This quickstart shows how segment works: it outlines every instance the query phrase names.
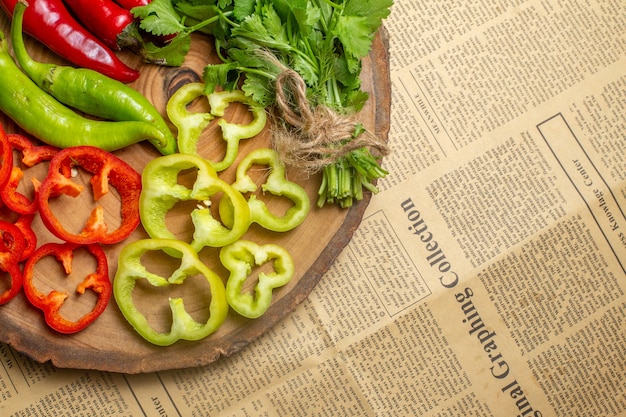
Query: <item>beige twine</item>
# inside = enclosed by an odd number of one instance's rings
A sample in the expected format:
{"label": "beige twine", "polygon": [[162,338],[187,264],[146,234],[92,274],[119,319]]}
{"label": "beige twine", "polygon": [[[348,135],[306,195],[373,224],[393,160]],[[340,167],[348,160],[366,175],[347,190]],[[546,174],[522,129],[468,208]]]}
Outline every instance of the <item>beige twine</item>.
{"label": "beige twine", "polygon": [[276,100],[279,119],[274,120],[277,128],[273,129],[273,147],[280,154],[284,164],[300,167],[311,173],[318,172],[326,166],[335,162],[340,158],[357,149],[364,147],[371,149],[377,156],[383,156],[389,153],[388,145],[375,135],[366,130],[355,138],[351,138],[354,133],[357,122],[356,115],[341,115],[329,108],[322,106],[312,109],[306,97],[307,88],[304,80],[296,71],[276,62],[274,57],[273,62],[282,69],[276,80]]}

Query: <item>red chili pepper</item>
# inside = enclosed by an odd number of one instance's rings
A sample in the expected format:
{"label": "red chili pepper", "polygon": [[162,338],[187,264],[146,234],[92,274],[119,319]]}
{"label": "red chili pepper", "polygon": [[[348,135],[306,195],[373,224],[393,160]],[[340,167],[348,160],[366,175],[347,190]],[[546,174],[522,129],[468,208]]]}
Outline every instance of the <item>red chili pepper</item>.
{"label": "red chili pepper", "polygon": [[[38,248],[25,264],[23,275],[24,279],[23,286],[26,297],[33,306],[43,311],[46,323],[53,329],[61,333],[68,334],[75,333],[82,330],[100,316],[105,309],[111,297],[112,287],[109,276],[107,259],[104,250],[96,244],[84,246],[65,242],[67,243],[48,243]],[[34,283],[35,265],[44,257],[53,256],[63,265],[66,276],[72,272],[72,263],[74,256],[74,251],[84,247],[97,261],[96,270],[85,278],[76,288],[77,294],[84,294],[86,289],[90,289],[97,294],[97,300],[92,310],[83,316],[79,320],[73,321],[67,319],[61,314],[60,310],[69,294],[65,291],[52,290],[48,294],[44,294],[37,289]]]}
{"label": "red chili pepper", "polygon": [[[138,71],[128,66],[115,55],[113,51],[80,24],[70,13],[61,0],[29,0],[30,4],[24,15],[24,31],[37,39],[57,54],[78,66],[95,70],[122,82],[131,82],[136,80],[140,75]],[[16,4],[19,0],[0,0],[0,5],[7,13],[11,17]]]}
{"label": "red chili pepper", "polygon": [[11,286],[0,295],[0,305],[5,304],[15,297],[22,287],[23,277],[19,264],[24,249],[26,244],[23,236],[18,227],[11,223],[6,221],[0,220],[0,270],[7,273],[11,281]]}
{"label": "red chili pepper", "polygon": [[[17,213],[24,214],[33,214],[38,210],[37,199],[38,189],[40,185],[39,180],[33,177],[32,180],[34,187],[34,196],[31,201],[26,195],[16,191],[23,177],[24,173],[20,167],[14,166],[7,182],[0,192],[1,197],[6,206]],[[54,155],[60,150],[55,147],[47,145],[41,146],[35,146],[31,140],[24,136],[19,134],[10,134],[8,137],[12,150],[16,150],[21,152],[23,156],[21,162],[28,167],[32,167],[41,162],[51,160]]]}
{"label": "red chili pepper", "polygon": [[134,16],[126,9],[117,4],[111,0],[65,0],[65,4],[77,17],[80,22],[88,29],[108,46],[116,51],[126,47],[134,51],[141,49],[142,42]]}
{"label": "red chili pepper", "polygon": [[[110,244],[119,242],[125,239],[136,229],[140,221],[138,207],[141,188],[141,175],[127,163],[110,153],[96,147],[88,146],[78,146],[66,148],[57,153],[50,163],[48,174],[41,184],[38,197],[39,211],[42,221],[51,233],[63,241],[81,244],[89,244],[93,243]],[[104,210],[102,206],[95,207],[82,231],[77,234],[66,230],[54,213],[50,204],[50,200],[63,194],[74,197],[78,196],[82,192],[83,186],[72,181],[67,171],[73,167],[79,167],[92,174],[91,183],[94,199],[98,200],[109,191],[109,184],[116,188],[121,204],[121,221],[119,227],[110,233],[104,217]]]}
{"label": "red chili pepper", "polygon": [[153,0],[116,0],[116,4],[117,3],[128,10],[130,10],[135,7],[137,7],[144,6],[148,4]]}

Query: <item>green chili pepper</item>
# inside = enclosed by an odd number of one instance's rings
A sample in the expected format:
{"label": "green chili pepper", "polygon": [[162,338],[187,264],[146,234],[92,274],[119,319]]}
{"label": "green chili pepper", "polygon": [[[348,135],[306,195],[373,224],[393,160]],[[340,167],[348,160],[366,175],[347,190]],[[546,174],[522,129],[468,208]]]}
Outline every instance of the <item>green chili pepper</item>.
{"label": "green chili pepper", "polygon": [[[310,201],[308,195],[303,187],[286,179],[285,168],[276,151],[268,148],[257,148],[249,153],[240,163],[237,168],[236,180],[231,186],[242,193],[254,192],[258,187],[248,173],[252,165],[266,165],[270,168],[270,172],[265,182],[261,186],[263,193],[268,192],[274,195],[285,197],[292,201],[293,205],[281,216],[272,213],[263,201],[257,198],[255,194],[251,194],[248,200],[251,217],[251,222],[255,222],[269,230],[279,232],[285,232],[293,229],[304,221],[310,210]],[[232,221],[233,217],[232,207],[227,200],[221,200],[220,205],[220,216],[227,225]]]}
{"label": "green chili pepper", "polygon": [[[168,346],[181,339],[193,341],[199,340],[215,332],[224,322],[228,313],[228,306],[225,295],[225,289],[222,280],[210,269],[200,261],[196,252],[187,244],[181,241],[166,239],[144,239],[127,244],[120,253],[118,260],[118,267],[113,283],[113,291],[116,302],[120,310],[126,319],[139,334],[148,341],[159,346]],[[170,298],[169,303],[172,314],[172,324],[169,332],[165,333],[159,332],[152,328],[144,314],[135,306],[132,295],[136,282],[141,279],[147,280],[150,285],[160,287],[172,285],[184,285],[186,278],[193,276],[201,276],[205,278],[210,288],[210,294],[208,310],[210,314],[208,320],[204,323],[196,322],[185,309],[183,298]],[[143,256],[150,251],[162,251],[166,253],[175,253],[180,266],[167,278],[155,274],[148,271],[141,261]]]}
{"label": "green chili pepper", "polygon": [[[219,172],[225,170],[233,164],[237,156],[240,140],[253,137],[260,133],[266,125],[267,117],[265,109],[239,90],[215,92],[207,96],[210,108],[210,113],[202,112],[190,113],[187,108],[190,103],[204,94],[205,90],[204,83],[189,83],[179,89],[170,99],[167,104],[167,113],[169,118],[178,130],[178,146],[181,153],[198,155],[197,144],[203,131],[215,117],[219,117],[218,124],[221,129],[223,138],[226,142],[226,151],[222,160],[217,162],[211,161],[215,170]],[[227,106],[234,102],[239,102],[247,105],[253,116],[253,120],[247,124],[230,123],[224,117]]]}
{"label": "green chili pepper", "polygon": [[[270,306],[273,295],[273,289],[283,286],[292,279],[295,269],[293,260],[289,253],[281,246],[274,244],[259,245],[253,242],[245,240],[239,240],[221,249],[220,254],[220,259],[224,267],[231,271],[226,286],[226,298],[230,306],[241,315],[250,318],[257,318],[264,314]],[[241,291],[254,266],[261,266],[269,262],[273,262],[273,273],[258,272],[258,282],[254,288],[254,293]]]}
{"label": "green chili pepper", "polygon": [[28,5],[20,1],[15,6],[11,29],[11,38],[15,57],[24,71],[39,87],[62,103],[90,115],[113,121],[141,121],[146,122],[154,126],[162,132],[165,138],[165,147],[162,139],[150,141],[162,154],[170,154],[177,151],[176,139],[161,115],[148,99],[136,90],[121,82],[90,69],[65,66],[49,63],[41,63],[34,60],[29,56],[23,39],[22,24],[25,11]]}
{"label": "green chili pepper", "polygon": [[167,139],[157,127],[145,122],[131,121],[117,122],[92,120],[79,115],[43,91],[27,76],[19,68],[8,51],[5,35],[0,30],[0,101],[0,110],[24,130],[47,144],[61,148],[80,145],[95,146],[107,151],[113,151],[143,140],[149,140],[167,146]]}
{"label": "green chili pepper", "polygon": [[[142,174],[142,188],[139,204],[141,222],[150,237],[174,239],[176,235],[167,228],[166,215],[178,202],[194,200],[200,204],[189,214],[195,229],[190,244],[197,253],[204,247],[222,247],[237,240],[247,231],[250,224],[250,214],[248,205],[243,195],[217,176],[209,161],[196,155],[174,154],[153,159],[147,164]],[[209,204],[211,197],[222,194],[221,199],[228,199],[234,210],[234,221],[227,226],[214,217]],[[179,183],[179,174],[188,170],[195,170],[195,181],[191,189]]]}

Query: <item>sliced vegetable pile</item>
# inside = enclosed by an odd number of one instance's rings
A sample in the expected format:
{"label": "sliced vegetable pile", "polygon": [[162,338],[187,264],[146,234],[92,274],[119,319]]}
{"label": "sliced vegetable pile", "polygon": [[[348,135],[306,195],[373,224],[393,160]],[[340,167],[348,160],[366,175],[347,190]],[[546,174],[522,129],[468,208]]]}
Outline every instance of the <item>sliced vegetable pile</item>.
{"label": "sliced vegetable pile", "polygon": [[[128,323],[148,342],[165,347],[179,340],[199,340],[218,330],[231,309],[247,319],[259,318],[270,307],[274,289],[287,285],[297,269],[286,247],[252,242],[244,237],[252,224],[278,234],[292,231],[304,222],[312,207],[305,189],[285,176],[287,165],[322,175],[317,206],[335,202],[344,208],[363,198],[363,189],[376,193],[375,181],[388,173],[378,162],[388,151],[387,144],[362,127],[356,116],[368,98],[360,83],[361,59],[368,54],[382,20],[388,15],[393,0],[119,0],[118,4],[108,0],[0,0],[0,5],[11,17],[11,52],[4,33],[0,33],[0,110],[15,122],[26,134],[7,134],[0,125],[0,269],[10,282],[0,296],[0,305],[8,303],[23,289],[28,302],[42,311],[45,322],[58,333],[71,334],[83,330],[104,312],[112,295]],[[185,84],[169,99],[165,113],[178,132],[174,136],[162,114],[142,95],[125,83],[134,81],[140,74],[119,60],[113,51],[128,48],[153,64],[181,66],[195,31],[213,36],[221,63],[205,66],[202,82]],[[153,287],[184,285],[191,276],[203,276],[208,288],[206,321],[190,317],[181,298],[170,299],[171,325],[169,331],[156,330],[136,305],[133,296],[138,281],[143,280]],[[42,291],[38,286],[42,259],[55,257],[66,275],[71,274],[74,257],[79,250],[94,258],[95,267],[74,290],[80,295],[88,290],[97,295],[91,311],[74,320],[60,312],[70,294],[64,290]],[[80,231],[72,230],[55,211],[55,200],[91,192],[95,206]],[[146,140],[160,152],[140,173],[111,152]],[[198,151],[199,139],[213,120],[219,127],[225,150],[222,160],[209,160]],[[30,34],[76,67],[35,61],[28,53],[22,33]],[[168,228],[168,212],[191,201],[193,208],[186,213],[194,229],[187,242]],[[168,277],[149,271],[143,263],[147,252],[158,252],[175,259],[178,266]],[[259,147],[239,158],[240,141],[255,139],[271,121],[272,148]],[[216,247],[228,277],[220,277],[199,259],[200,250]],[[119,219],[113,227],[99,203],[113,188],[120,203]],[[44,179],[32,178],[33,198],[22,193],[23,169],[46,163]],[[226,108],[233,103],[247,106],[251,121],[245,125],[226,120]],[[123,244],[112,284],[105,250],[108,245]],[[31,226],[36,215],[57,241],[39,244]],[[281,215],[271,212],[262,196],[269,194],[290,202]],[[190,104],[203,96],[208,102],[208,112],[190,112]],[[125,242],[140,224],[150,238]],[[252,166],[266,169],[262,185],[250,175]],[[89,191],[74,178],[78,170],[91,178]],[[219,174],[232,167],[235,177],[231,184]],[[193,180],[188,186],[179,180],[191,171]],[[242,290],[254,282],[252,291]]]}
{"label": "sliced vegetable pile", "polygon": [[[181,339],[198,340],[214,332],[224,321],[230,306],[241,315],[252,319],[261,316],[270,306],[273,289],[285,285],[294,276],[295,267],[288,251],[277,245],[260,245],[242,238],[252,223],[256,222],[269,230],[288,231],[298,226],[307,216],[310,206],[307,194],[301,186],[285,179],[283,166],[274,149],[258,148],[244,158],[238,167],[237,183],[230,184],[220,179],[211,162],[196,154],[175,153],[152,159],[141,174],[113,154],[93,146],[71,146],[61,149],[47,145],[37,146],[25,136],[6,133],[0,125],[0,142],[2,149],[0,187],[6,218],[18,218],[14,223],[0,219],[0,268],[10,280],[10,286],[0,296],[0,304],[8,303],[23,289],[28,301],[43,312],[46,323],[60,333],[71,334],[83,330],[101,315],[113,294],[120,310],[138,334],[155,345],[168,345]],[[171,331],[165,333],[154,330],[132,300],[135,281],[144,279],[154,286],[184,284],[185,277],[198,274],[204,276],[210,288],[208,321],[199,324],[186,312],[182,298],[171,299],[172,319]],[[75,290],[78,295],[91,289],[98,297],[91,311],[76,320],[67,319],[60,311],[70,294],[62,289],[43,293],[38,287],[36,266],[46,257],[55,257],[67,275],[71,274],[74,253],[84,248],[96,261],[96,270],[85,277]],[[70,231],[56,215],[50,202],[63,195],[75,197],[84,191],[83,186],[73,180],[77,169],[91,174],[91,192],[96,202],[115,188],[120,201],[120,225],[113,229],[106,223],[102,206],[96,206],[79,233]],[[270,168],[266,183],[261,186],[273,194],[286,196],[294,202],[283,217],[273,215],[253,193],[246,199],[245,194],[255,191],[257,185],[246,174],[252,163],[267,164]],[[167,228],[166,215],[177,202],[195,200],[198,206],[189,213],[196,230],[190,243],[179,239]],[[34,197],[31,201],[17,190],[23,176],[21,168],[14,166],[14,152],[23,152],[22,164],[31,167],[40,163],[49,163],[44,180],[34,180]],[[179,260],[179,267],[167,278],[147,271],[140,261],[147,251],[160,251]],[[123,244],[112,287],[104,247],[125,241],[141,222],[150,238]],[[222,279],[200,261],[197,253],[205,247],[220,247],[222,265],[230,271],[226,288]],[[30,227],[34,215],[39,215],[42,222],[61,243],[49,242],[37,247],[37,237]],[[253,268],[272,262],[274,272],[260,272],[252,295],[241,291],[244,283],[253,276]],[[179,183],[179,174],[193,169],[195,181],[190,189]],[[218,193],[220,217],[213,217],[209,201]],[[245,125],[228,124],[233,128]]]}

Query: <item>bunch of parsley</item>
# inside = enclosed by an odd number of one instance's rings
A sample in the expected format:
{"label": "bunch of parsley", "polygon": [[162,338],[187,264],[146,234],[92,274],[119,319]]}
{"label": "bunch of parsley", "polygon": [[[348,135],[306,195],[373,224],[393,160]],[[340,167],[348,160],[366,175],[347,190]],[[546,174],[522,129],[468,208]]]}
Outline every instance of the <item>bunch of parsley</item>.
{"label": "bunch of parsley", "polygon": [[[203,77],[209,95],[218,85],[225,89],[241,88],[257,102],[269,108],[276,105],[275,82],[285,67],[296,71],[306,85],[306,97],[312,109],[323,106],[343,115],[357,113],[368,99],[368,94],[361,89],[362,58],[370,52],[373,40],[383,20],[389,15],[394,0],[153,0],[149,5],[133,9],[133,13],[140,18],[142,29],[156,35],[178,34],[166,47],[149,46],[147,51],[153,61],[168,65],[180,65],[190,48],[190,33],[200,31],[214,36],[217,51],[222,63],[207,65]],[[387,174],[367,148],[362,146],[323,168],[323,177],[319,192],[318,206],[322,206],[327,202],[336,202],[345,207],[362,198],[364,188],[377,192],[373,182]],[[363,127],[355,123],[352,138],[362,134]]]}

